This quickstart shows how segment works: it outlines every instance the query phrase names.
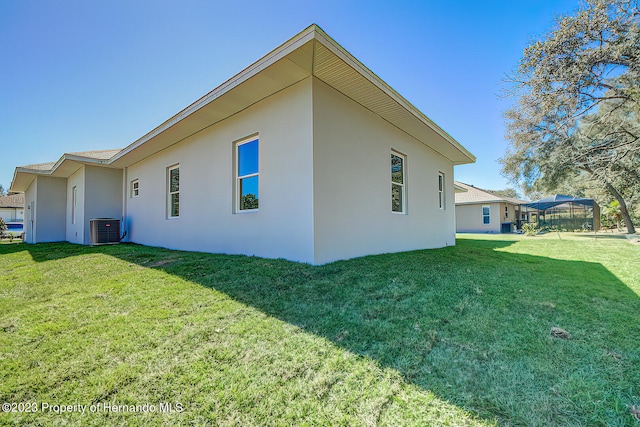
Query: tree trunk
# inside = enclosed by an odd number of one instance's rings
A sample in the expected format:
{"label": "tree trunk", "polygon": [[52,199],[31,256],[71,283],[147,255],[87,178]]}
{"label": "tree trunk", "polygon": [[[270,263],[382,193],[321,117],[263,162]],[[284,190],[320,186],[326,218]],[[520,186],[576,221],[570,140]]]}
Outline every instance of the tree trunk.
{"label": "tree trunk", "polygon": [[627,232],[631,234],[635,234],[635,228],[628,211],[626,203],[624,199],[620,193],[609,183],[605,183],[605,187],[610,194],[615,197],[619,204],[621,214],[627,226]]}

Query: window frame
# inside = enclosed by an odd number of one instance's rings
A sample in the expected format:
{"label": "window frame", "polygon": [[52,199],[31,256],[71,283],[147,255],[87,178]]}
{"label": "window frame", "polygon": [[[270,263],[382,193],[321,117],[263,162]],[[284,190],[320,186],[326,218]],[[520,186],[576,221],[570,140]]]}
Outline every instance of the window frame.
{"label": "window frame", "polygon": [[[179,180],[180,170],[180,163],[172,165],[166,168],[166,219],[176,219],[180,218],[180,184]],[[171,172],[174,170],[178,170],[178,191],[171,191]],[[172,196],[177,194],[178,215],[172,215]]]}
{"label": "window frame", "polygon": [[439,172],[438,175],[438,195],[439,209],[444,210],[446,210],[445,187],[445,175],[443,172]]}
{"label": "window frame", "polygon": [[[234,142],[234,194],[234,213],[242,214],[259,212],[260,202],[260,138],[258,134],[254,135]],[[250,143],[257,142],[257,172],[243,175],[240,175],[240,147]],[[241,201],[242,197],[242,180],[248,179],[257,177],[258,181],[257,191],[258,208],[242,209]]]}
{"label": "window frame", "polygon": [[[482,205],[482,217],[483,225],[490,225],[491,223],[491,206],[489,205]],[[488,213],[486,214],[484,213],[484,209],[486,208],[488,209]],[[485,216],[488,220],[488,222],[485,222]]]}
{"label": "window frame", "polygon": [[132,180],[131,179],[130,194],[130,198],[135,198],[139,197],[139,179],[137,178]]}
{"label": "window frame", "polygon": [[77,186],[74,185],[72,188],[72,196],[71,217],[71,223],[72,225],[76,224],[77,208]]}
{"label": "window frame", "polygon": [[[392,149],[390,153],[390,168],[391,198],[391,214],[407,215],[407,156],[399,151]],[[393,156],[398,157],[402,162],[402,183],[398,183],[393,180],[393,173],[392,169],[393,165]],[[398,211],[393,210],[393,192],[394,186],[398,186],[401,189],[400,193],[401,203],[400,207],[402,210]]]}

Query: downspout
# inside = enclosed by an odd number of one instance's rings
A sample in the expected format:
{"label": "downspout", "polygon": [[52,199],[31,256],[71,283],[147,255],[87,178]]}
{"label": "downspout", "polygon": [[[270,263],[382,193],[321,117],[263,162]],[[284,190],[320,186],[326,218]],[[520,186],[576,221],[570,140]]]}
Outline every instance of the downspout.
{"label": "downspout", "polygon": [[121,220],[122,228],[121,232],[122,240],[123,241],[127,242],[128,240],[127,211],[127,192],[128,172],[128,168],[124,166],[123,173],[123,180],[122,203],[122,216]]}

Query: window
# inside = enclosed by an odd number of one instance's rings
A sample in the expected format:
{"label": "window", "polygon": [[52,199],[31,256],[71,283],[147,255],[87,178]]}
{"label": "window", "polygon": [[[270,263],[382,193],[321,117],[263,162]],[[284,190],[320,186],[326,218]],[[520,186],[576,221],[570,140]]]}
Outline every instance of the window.
{"label": "window", "polygon": [[482,206],[482,212],[483,220],[483,224],[490,224],[490,206],[484,205],[486,206]]}
{"label": "window", "polygon": [[243,141],[236,144],[236,212],[243,211],[256,211],[259,207],[259,139],[250,139],[252,140]]}
{"label": "window", "polygon": [[130,195],[131,198],[138,197],[139,193],[139,180],[137,179],[135,179],[131,181],[131,192],[130,190],[131,197]]}
{"label": "window", "polygon": [[508,206],[505,206],[505,219],[508,219],[509,217]]}
{"label": "window", "polygon": [[179,207],[179,197],[180,193],[179,188],[179,176],[180,172],[179,165],[175,165],[167,168],[167,218],[175,218],[179,217],[180,210]]}
{"label": "window", "polygon": [[71,217],[71,223],[74,224],[76,223],[76,219],[77,199],[77,186],[73,186],[72,189],[72,196]]}
{"label": "window", "polygon": [[398,153],[392,152],[391,155],[391,202],[392,212],[401,213],[405,212],[406,197],[405,190],[405,169],[404,164],[406,158]]}
{"label": "window", "polygon": [[438,197],[439,209],[445,209],[445,201],[444,186],[445,180],[444,173],[440,172],[438,176]]}

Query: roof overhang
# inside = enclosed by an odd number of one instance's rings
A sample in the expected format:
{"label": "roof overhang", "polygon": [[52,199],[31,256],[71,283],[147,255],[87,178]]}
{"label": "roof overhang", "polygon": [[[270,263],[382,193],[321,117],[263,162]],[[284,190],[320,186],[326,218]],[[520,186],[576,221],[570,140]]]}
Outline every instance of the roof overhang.
{"label": "roof overhang", "polygon": [[316,25],[312,25],[154,129],[108,159],[98,159],[68,154],[63,155],[50,169],[22,167],[16,168],[10,191],[24,192],[36,176],[68,177],[85,164],[94,164],[107,167],[122,168],[132,165],[213,125],[288,87],[312,76],[322,81],[440,154],[456,165],[475,162],[475,157],[453,138],[361,63]]}
{"label": "roof overhang", "polygon": [[80,169],[83,165],[91,165],[105,167],[111,167],[109,159],[99,159],[72,154],[64,153],[59,160],[52,165],[47,165],[47,167],[38,167],[39,165],[16,167],[10,188],[10,192],[25,192],[37,176],[45,176],[59,178],[68,178]]}
{"label": "roof overhang", "polygon": [[458,142],[367,68],[316,25],[312,25],[244,70],[119,152],[111,160],[113,166],[126,167],[181,141],[198,132],[217,123],[275,93],[312,76],[316,77],[450,160],[456,165],[475,162],[475,157]]}

